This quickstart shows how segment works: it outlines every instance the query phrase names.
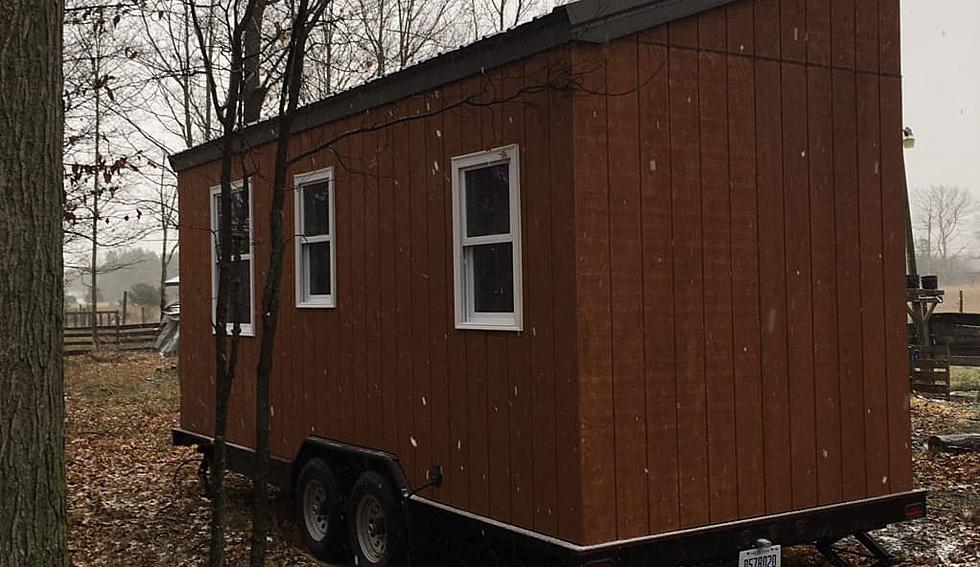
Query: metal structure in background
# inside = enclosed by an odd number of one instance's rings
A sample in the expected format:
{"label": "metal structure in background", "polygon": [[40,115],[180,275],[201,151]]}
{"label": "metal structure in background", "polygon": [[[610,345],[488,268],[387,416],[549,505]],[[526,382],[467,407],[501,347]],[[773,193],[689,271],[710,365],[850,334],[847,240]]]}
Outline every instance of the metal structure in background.
{"label": "metal structure in background", "polygon": [[908,313],[912,321],[915,332],[916,344],[921,347],[931,346],[929,327],[929,321],[939,304],[943,303],[945,294],[944,290],[938,289],[938,276],[920,276],[910,273],[907,277],[906,293]]}
{"label": "metal structure in background", "polygon": [[[921,276],[918,273],[908,185],[906,180],[905,194],[906,206],[906,239],[907,273],[906,288],[907,310],[912,323],[910,342],[910,377],[912,391],[933,395],[948,396],[950,387],[950,362],[949,347],[946,345],[934,346],[929,329],[929,321],[936,309],[944,300],[945,292],[939,288],[937,275]],[[905,127],[903,131],[903,146],[907,151],[915,147],[915,140],[911,128]]]}

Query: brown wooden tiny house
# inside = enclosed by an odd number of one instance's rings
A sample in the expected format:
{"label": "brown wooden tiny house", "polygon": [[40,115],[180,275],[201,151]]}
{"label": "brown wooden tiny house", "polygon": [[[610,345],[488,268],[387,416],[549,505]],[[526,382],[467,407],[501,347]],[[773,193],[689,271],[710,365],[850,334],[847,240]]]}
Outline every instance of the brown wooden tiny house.
{"label": "brown wooden tiny house", "polygon": [[[513,30],[304,108],[297,120],[291,177],[322,171],[329,188],[330,279],[327,304],[304,305],[304,247],[287,257],[273,386],[273,454],[291,463],[308,437],[397,454],[410,488],[424,485],[430,465],[443,467],[443,483],[420,494],[421,499],[581,547],[903,495],[912,490],[904,297],[904,188],[898,0],[625,0],[612,3],[582,0]],[[180,179],[182,319],[181,431],[205,441],[213,425],[211,187],[218,183],[217,144],[209,143],[173,158]],[[263,122],[240,135],[250,188],[251,291],[261,289],[272,163],[271,125]],[[246,449],[252,443],[256,338],[242,337],[239,373],[231,399],[230,440]],[[290,193],[286,228],[299,234],[302,215]],[[479,199],[485,220],[466,220],[465,198]],[[468,222],[482,222],[480,234],[464,234]],[[478,177],[496,163],[494,182]]]}

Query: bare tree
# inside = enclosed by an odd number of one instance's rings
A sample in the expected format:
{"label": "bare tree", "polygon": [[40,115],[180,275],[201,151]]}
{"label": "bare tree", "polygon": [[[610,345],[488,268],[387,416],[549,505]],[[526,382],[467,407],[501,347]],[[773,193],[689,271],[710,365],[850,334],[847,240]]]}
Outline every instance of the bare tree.
{"label": "bare tree", "polygon": [[303,72],[307,41],[310,33],[332,0],[303,0],[299,0],[291,31],[284,75],[278,101],[277,132],[272,201],[269,214],[270,238],[267,275],[262,297],[262,323],[259,356],[256,369],[256,463],[254,479],[255,492],[250,562],[252,567],[264,565],[268,517],[268,470],[270,451],[270,386],[274,356],[283,272],[284,252],[286,242],[283,218],[283,210],[287,191],[288,149],[295,114],[298,106],[303,83]]}
{"label": "bare tree", "polygon": [[456,22],[447,17],[455,1],[451,0],[354,0],[351,7],[357,25],[349,28],[369,65],[374,67],[373,77],[380,77],[408,66],[456,43]]}
{"label": "bare tree", "polygon": [[478,30],[483,30],[487,28],[494,32],[502,32],[525,21],[543,9],[547,0],[470,0],[470,8],[474,12],[473,19]]}
{"label": "bare tree", "polygon": [[305,60],[303,88],[301,95],[301,103],[308,103],[317,101],[337,93],[361,81],[368,76],[373,65],[368,65],[358,48],[359,32],[356,28],[359,22],[352,9],[347,8],[346,0],[340,2],[336,0],[329,3],[323,16],[311,31],[308,40],[308,52],[316,56]]}
{"label": "bare tree", "polygon": [[168,268],[176,252],[179,242],[176,238],[172,239],[170,237],[178,228],[177,192],[175,187],[168,183],[167,175],[168,171],[161,163],[160,172],[160,180],[155,197],[150,208],[158,224],[161,235],[160,266],[160,314],[161,320],[168,301],[167,290]]}
{"label": "bare tree", "polygon": [[948,277],[951,272],[951,262],[960,255],[965,248],[962,238],[969,222],[977,210],[977,205],[969,191],[955,186],[938,185],[925,190],[916,190],[913,195],[913,209],[921,239],[920,253],[928,270],[938,272]]}
{"label": "bare tree", "polygon": [[68,244],[83,243],[89,248],[90,265],[88,270],[93,344],[98,345],[98,297],[99,253],[101,248],[129,243],[141,237],[143,232],[130,221],[141,214],[131,201],[119,176],[135,168],[140,154],[125,146],[125,133],[120,132],[111,114],[125,114],[117,106],[120,93],[132,84],[122,78],[126,73],[122,69],[133,53],[133,40],[119,25],[132,7],[128,2],[110,6],[77,0],[69,6],[66,30],[72,41],[67,75],[66,103],[68,137],[65,144],[70,172],[66,177],[67,187],[65,236]]}
{"label": "bare tree", "polygon": [[447,40],[451,37],[450,33],[453,23],[446,16],[452,4],[449,0],[396,0],[397,16],[398,63],[399,69],[403,69],[432,53],[435,49],[447,47]]}
{"label": "bare tree", "polygon": [[255,7],[244,34],[244,59],[245,69],[243,103],[243,122],[250,123],[258,121],[261,115],[267,89],[262,83],[261,70],[262,61],[263,23],[268,0],[257,0]]}
{"label": "bare tree", "polygon": [[42,1],[10,0],[0,11],[0,29],[5,30],[0,60],[0,213],[0,322],[0,425],[0,564],[62,566],[68,565],[62,348],[63,313],[62,252],[63,179],[62,40],[63,3],[59,0]]}
{"label": "bare tree", "polygon": [[374,76],[379,77],[387,75],[391,47],[390,34],[392,15],[391,0],[356,0],[355,8],[361,29],[361,47],[369,56],[368,64],[374,67]]}
{"label": "bare tree", "polygon": [[201,23],[207,50],[201,50],[196,39],[191,15],[192,3],[178,0],[153,0],[141,4],[138,12],[138,31],[142,42],[131,57],[129,68],[148,86],[135,93],[137,99],[134,105],[118,115],[129,127],[133,135],[129,137],[130,146],[146,154],[162,152],[165,159],[158,163],[147,160],[149,165],[160,170],[156,178],[141,172],[141,195],[138,201],[142,212],[153,221],[152,232],[160,237],[160,314],[167,305],[166,282],[170,265],[179,243],[173,236],[177,228],[177,196],[174,175],[166,163],[166,156],[206,140],[212,135],[213,100],[209,93],[209,75],[203,72],[203,60],[213,55],[215,47],[214,4],[206,5]]}
{"label": "bare tree", "polygon": [[[134,199],[132,203],[141,218],[151,224],[135,225],[131,232],[138,231],[145,244],[149,241],[145,237],[154,236],[159,238],[159,266],[158,279],[160,288],[159,305],[161,319],[168,302],[166,282],[169,276],[169,268],[178,250],[179,240],[176,236],[178,228],[179,213],[177,201],[178,196],[174,174],[166,164],[166,153],[162,162],[147,161],[146,168],[139,170],[139,182],[153,187],[145,187],[140,196]],[[100,266],[100,274],[130,266]],[[157,174],[155,180],[151,174]]]}
{"label": "bare tree", "polygon": [[235,263],[241,261],[240,247],[233,244],[233,235],[242,233],[233,226],[232,207],[232,169],[234,133],[240,126],[239,120],[245,80],[243,38],[246,26],[251,22],[257,0],[248,0],[240,11],[237,1],[221,7],[229,41],[227,85],[223,98],[219,93],[218,66],[208,41],[194,0],[186,0],[188,4],[199,49],[203,56],[203,69],[214,109],[222,131],[220,170],[219,224],[217,237],[218,263],[218,289],[215,313],[215,417],[214,438],[211,450],[212,477],[211,488],[211,533],[208,564],[214,567],[225,566],[224,544],[225,522],[224,476],[227,463],[226,440],[229,399],[236,372],[241,325],[235,317],[229,341],[227,329],[230,298],[239,296],[242,288],[240,270],[231,270]]}
{"label": "bare tree", "polygon": [[[129,115],[131,128],[158,150],[172,153],[180,147],[188,148],[211,137],[213,108],[202,67],[202,57],[194,40],[189,3],[172,0],[153,0],[146,3],[139,12],[139,34],[142,40],[138,54],[133,59],[132,69],[149,85],[140,98],[138,112]],[[207,10],[203,20],[204,34],[209,46],[214,46],[213,11]],[[147,120],[159,128],[151,129],[145,126]],[[164,132],[164,137],[152,129]]]}

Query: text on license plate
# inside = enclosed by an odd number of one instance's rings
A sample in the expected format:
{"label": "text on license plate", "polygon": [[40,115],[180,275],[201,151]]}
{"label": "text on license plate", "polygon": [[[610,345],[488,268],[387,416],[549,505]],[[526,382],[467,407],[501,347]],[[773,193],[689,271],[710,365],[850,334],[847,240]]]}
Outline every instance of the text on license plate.
{"label": "text on license plate", "polygon": [[742,551],[739,556],[739,567],[781,567],[781,548],[778,544],[764,548]]}

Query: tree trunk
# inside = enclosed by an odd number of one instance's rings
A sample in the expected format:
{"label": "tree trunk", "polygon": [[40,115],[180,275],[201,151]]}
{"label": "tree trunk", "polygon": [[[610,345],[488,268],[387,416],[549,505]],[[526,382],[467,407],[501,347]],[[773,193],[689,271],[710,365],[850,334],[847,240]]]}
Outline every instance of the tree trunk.
{"label": "tree trunk", "polygon": [[312,15],[308,17],[308,0],[299,0],[297,13],[294,20],[280,98],[272,202],[269,218],[270,226],[270,241],[267,276],[263,291],[260,351],[256,369],[256,463],[253,481],[255,493],[250,561],[251,567],[264,566],[268,525],[268,466],[270,454],[270,387],[281,292],[285,243],[283,212],[287,187],[288,153],[289,139],[302,85],[305,49],[310,25],[320,18],[327,4],[320,4]]}
{"label": "tree trunk", "polygon": [[249,124],[259,120],[266,93],[261,83],[260,66],[262,43],[262,29],[266,0],[257,0],[253,13],[245,29],[244,42],[244,55],[245,69],[243,107],[242,111],[244,124]]}
{"label": "tree trunk", "polygon": [[166,290],[166,284],[168,273],[167,249],[168,231],[164,226],[161,250],[160,287],[159,316],[159,320],[163,322],[163,314],[168,302],[168,298]]}
{"label": "tree trunk", "polygon": [[62,89],[62,27],[63,5],[61,0],[9,0],[0,11],[0,29],[5,30],[0,51],[0,167],[0,345],[0,566],[38,565],[67,566],[64,409],[62,351],[63,312],[62,231],[63,206],[62,145],[63,134]]}
{"label": "tree trunk", "polygon": [[90,310],[92,318],[92,342],[93,348],[97,348],[99,344],[98,329],[98,260],[99,204],[101,193],[100,189],[102,160],[100,154],[101,128],[100,86],[101,82],[101,55],[98,51],[99,36],[101,28],[96,25],[96,54],[93,58],[93,78],[95,102],[94,130],[95,164],[94,184],[92,204],[92,234],[91,247],[92,253],[90,266],[91,302]]}
{"label": "tree trunk", "polygon": [[[232,231],[231,206],[233,138],[238,117],[237,111],[243,90],[243,33],[257,3],[264,0],[248,0],[243,12],[242,19],[236,22],[231,35],[231,50],[228,88],[223,107],[218,103],[215,77],[210,55],[205,60],[205,74],[211,92],[209,98],[215,106],[222,129],[220,184],[220,200],[221,222],[218,228],[218,242],[226,244],[219,246],[218,292],[215,309],[214,335],[215,347],[215,408],[214,437],[209,457],[212,467],[210,536],[208,566],[224,567],[225,504],[224,481],[227,461],[226,440],[229,401],[237,365],[240,325],[235,324],[229,341],[226,325],[230,296],[241,288],[228,273],[232,264],[231,237]],[[206,41],[195,9],[192,5],[190,12],[200,48],[205,51]],[[212,21],[209,9],[209,28]]]}
{"label": "tree trunk", "polygon": [[[169,223],[169,212],[164,183],[165,169],[161,166],[161,177],[159,191],[159,199],[162,234],[161,254],[160,257],[161,264],[160,268],[159,307],[160,311],[159,316],[159,321],[163,322],[164,312],[168,300],[166,288],[169,261],[167,253],[168,249]],[[166,162],[166,155],[164,159],[162,163]]]}

